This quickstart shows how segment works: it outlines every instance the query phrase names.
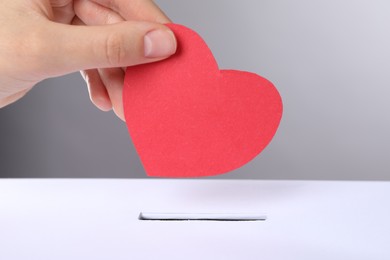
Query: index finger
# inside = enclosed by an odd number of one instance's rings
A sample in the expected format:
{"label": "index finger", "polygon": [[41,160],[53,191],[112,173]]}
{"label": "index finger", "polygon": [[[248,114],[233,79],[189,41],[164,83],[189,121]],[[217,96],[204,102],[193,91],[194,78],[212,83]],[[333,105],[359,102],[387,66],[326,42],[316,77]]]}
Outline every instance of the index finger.
{"label": "index finger", "polygon": [[171,22],[170,20],[156,4],[151,0],[90,0],[103,6],[113,10],[122,16],[126,20],[140,20],[161,23],[167,23]]}

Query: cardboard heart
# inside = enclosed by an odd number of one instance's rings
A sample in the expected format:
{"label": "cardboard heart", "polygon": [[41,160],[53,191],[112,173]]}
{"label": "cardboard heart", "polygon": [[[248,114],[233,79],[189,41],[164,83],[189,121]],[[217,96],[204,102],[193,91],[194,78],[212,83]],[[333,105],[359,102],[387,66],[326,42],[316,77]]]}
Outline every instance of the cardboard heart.
{"label": "cardboard heart", "polygon": [[177,37],[178,47],[176,54],[161,62],[135,66],[127,68],[123,92],[123,98],[125,117],[129,132],[148,176],[165,177],[196,177],[222,174],[235,169],[249,162],[265,148],[274,136],[282,116],[282,103],[280,95],[271,82],[253,73],[231,70],[220,70],[209,48],[199,35],[186,27],[175,24],[168,24]]}

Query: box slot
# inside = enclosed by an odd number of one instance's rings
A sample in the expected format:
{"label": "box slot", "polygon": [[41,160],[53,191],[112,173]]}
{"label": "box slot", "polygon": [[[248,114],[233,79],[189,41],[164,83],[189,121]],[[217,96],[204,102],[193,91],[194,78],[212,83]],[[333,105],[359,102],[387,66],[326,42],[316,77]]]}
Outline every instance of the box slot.
{"label": "box slot", "polygon": [[264,221],[268,218],[265,214],[249,213],[161,213],[145,212],[141,212],[139,216],[139,220],[162,221]]}

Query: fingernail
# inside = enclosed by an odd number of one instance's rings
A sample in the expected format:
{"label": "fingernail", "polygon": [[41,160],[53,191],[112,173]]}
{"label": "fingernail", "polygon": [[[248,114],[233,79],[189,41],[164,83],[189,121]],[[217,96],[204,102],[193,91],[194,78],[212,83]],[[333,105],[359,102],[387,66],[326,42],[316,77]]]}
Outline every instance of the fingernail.
{"label": "fingernail", "polygon": [[145,57],[151,58],[155,58],[166,57],[171,55],[175,53],[176,49],[176,40],[174,35],[172,31],[166,30],[155,30],[146,34],[144,38],[144,53]]}

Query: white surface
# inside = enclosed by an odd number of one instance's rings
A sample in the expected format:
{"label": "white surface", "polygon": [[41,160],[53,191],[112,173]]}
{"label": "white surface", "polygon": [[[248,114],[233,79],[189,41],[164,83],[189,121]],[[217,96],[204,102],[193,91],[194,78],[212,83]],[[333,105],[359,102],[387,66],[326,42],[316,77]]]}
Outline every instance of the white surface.
{"label": "white surface", "polygon": [[[183,180],[4,180],[0,181],[0,260],[28,259],[33,260],[108,259],[112,260],[131,259],[257,259],[283,260],[290,259],[344,259],[390,259],[390,182],[331,182],[295,181]],[[266,213],[267,221],[142,221],[138,219],[141,211],[147,212],[194,213],[236,213],[243,214],[257,212]]]}

